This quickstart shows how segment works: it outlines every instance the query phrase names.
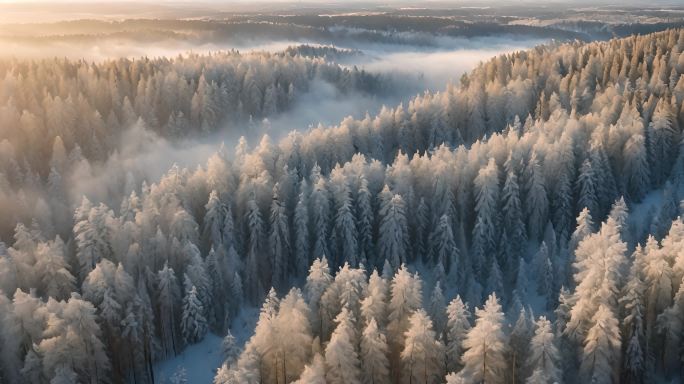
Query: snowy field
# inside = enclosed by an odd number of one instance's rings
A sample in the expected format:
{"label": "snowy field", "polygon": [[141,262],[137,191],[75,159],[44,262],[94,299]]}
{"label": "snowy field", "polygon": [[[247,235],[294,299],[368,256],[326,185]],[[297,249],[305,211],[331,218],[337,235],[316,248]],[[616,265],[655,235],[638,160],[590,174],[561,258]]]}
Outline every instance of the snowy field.
{"label": "snowy field", "polygon": [[[188,383],[195,384],[204,384],[212,383],[216,372],[223,362],[222,351],[222,337],[210,332],[205,337],[200,343],[189,346],[174,358],[159,362],[154,366],[155,382],[162,384],[182,384],[172,381],[177,377],[183,376],[183,371]],[[244,307],[233,322],[231,331],[237,342],[241,347],[251,337],[258,315],[258,308]]]}

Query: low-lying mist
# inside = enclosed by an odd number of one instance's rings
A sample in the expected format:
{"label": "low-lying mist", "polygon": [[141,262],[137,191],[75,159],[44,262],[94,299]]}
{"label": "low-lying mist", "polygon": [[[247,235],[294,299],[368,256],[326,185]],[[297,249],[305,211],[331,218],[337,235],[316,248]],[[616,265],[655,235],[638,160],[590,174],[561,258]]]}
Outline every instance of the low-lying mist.
{"label": "low-lying mist", "polygon": [[[352,64],[372,72],[394,74],[393,78],[405,81],[399,93],[380,97],[372,97],[355,92],[343,95],[331,85],[323,81],[316,81],[307,93],[299,97],[293,108],[273,118],[262,121],[254,121],[247,126],[235,127],[231,126],[205,137],[197,138],[187,138],[177,142],[171,142],[150,132],[144,126],[134,125],[122,138],[119,151],[103,164],[97,165],[90,177],[76,177],[71,195],[74,202],[80,201],[80,196],[84,194],[94,201],[109,201],[116,206],[120,198],[118,189],[133,177],[138,187],[141,181],[155,182],[175,164],[181,167],[193,168],[206,162],[207,158],[224,145],[230,154],[242,135],[250,146],[256,146],[264,134],[268,134],[274,143],[293,130],[305,131],[320,124],[324,126],[335,125],[348,116],[361,119],[366,113],[373,115],[384,105],[393,106],[402,102],[406,103],[416,94],[427,90],[434,91],[443,90],[448,82],[458,80],[462,74],[474,68],[478,63],[494,56],[532,47],[544,42],[536,39],[521,40],[511,37],[464,39],[442,38],[442,47],[427,49],[415,46],[368,45],[352,47],[365,53]],[[279,51],[295,42],[273,42],[262,44],[254,49]]]}
{"label": "low-lying mist", "polygon": [[[314,80],[307,91],[299,94],[290,108],[264,120],[259,119],[239,126],[225,124],[222,129],[202,136],[191,136],[180,139],[170,139],[159,136],[140,122],[132,126],[120,136],[114,152],[104,160],[80,164],[63,177],[69,205],[68,210],[73,211],[84,195],[94,203],[103,202],[112,207],[118,207],[122,198],[133,190],[139,190],[143,181],[154,183],[175,164],[182,168],[192,169],[205,164],[208,158],[224,145],[229,156],[241,137],[245,137],[250,148],[256,146],[266,133],[275,144],[292,130],[303,132],[312,127],[336,125],[347,116],[362,118],[366,114],[375,115],[383,105],[392,106],[408,102],[414,96],[425,91],[442,91],[450,81],[457,82],[461,75],[493,56],[531,47],[545,42],[537,39],[522,39],[510,36],[471,39],[442,37],[432,39],[439,45],[422,46],[416,45],[353,42],[340,48],[354,49],[357,54],[339,60],[344,67],[357,67],[373,73],[382,74],[392,92],[375,95],[370,95],[355,91],[343,93],[333,85],[323,80]],[[121,57],[172,57],[186,52],[204,53],[226,50],[281,52],[290,46],[302,44],[321,45],[307,40],[245,40],[221,43],[208,43],[191,46],[187,41],[171,40],[160,43],[103,40],[101,44],[90,46],[60,42],[43,45],[24,45],[4,41],[13,48],[4,50],[16,58],[35,58],[59,56],[97,61]],[[30,212],[13,216],[26,218],[49,210],[49,198],[41,198],[40,190],[33,194],[27,186],[24,192]],[[14,224],[7,223],[2,229],[3,237],[10,235]],[[10,203],[17,197],[13,194],[1,197]]]}
{"label": "low-lying mist", "polygon": [[105,202],[112,206],[118,206],[122,195],[130,193],[132,188],[138,189],[142,181],[155,182],[173,166],[192,169],[200,165],[204,165],[209,157],[224,146],[227,154],[231,155],[240,138],[244,137],[250,147],[256,146],[265,134],[275,143],[293,130],[305,131],[320,124],[327,126],[336,124],[348,115],[359,119],[367,113],[374,114],[383,105],[394,101],[394,97],[382,98],[374,98],[358,93],[343,95],[331,85],[323,81],[315,81],[309,92],[300,97],[292,109],[273,118],[256,121],[238,127],[226,126],[221,130],[203,137],[193,137],[172,141],[158,135],[146,128],[143,123],[136,123],[121,136],[117,151],[102,163],[94,163],[79,168],[71,175],[69,196],[72,204],[78,204],[84,195],[94,202]]}
{"label": "low-lying mist", "polygon": [[388,45],[375,45],[364,48],[367,59],[360,67],[372,72],[388,72],[401,73],[410,78],[417,78],[420,87],[434,91],[442,90],[449,81],[457,82],[461,75],[473,69],[477,64],[500,54],[509,53],[530,48],[549,41],[537,39],[522,39],[512,36],[503,36],[499,37],[480,37],[471,39],[443,37],[436,39],[440,44],[436,47],[404,46]]}

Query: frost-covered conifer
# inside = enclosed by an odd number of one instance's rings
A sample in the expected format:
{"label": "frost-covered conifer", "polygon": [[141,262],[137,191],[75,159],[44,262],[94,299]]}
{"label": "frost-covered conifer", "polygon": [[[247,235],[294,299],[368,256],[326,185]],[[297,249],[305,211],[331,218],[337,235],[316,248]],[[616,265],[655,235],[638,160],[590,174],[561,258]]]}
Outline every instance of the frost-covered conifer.
{"label": "frost-covered conifer", "polygon": [[[551,324],[543,315],[537,321],[535,325],[534,335],[531,340],[530,347],[530,354],[527,360],[527,365],[532,374],[526,382],[534,383],[544,382],[548,383],[559,382],[561,379],[561,372],[558,365],[560,357],[558,349],[555,343],[555,336],[552,329]],[[533,378],[536,376],[541,378],[541,380]]]}
{"label": "frost-covered conifer", "polygon": [[181,330],[185,343],[195,343],[201,341],[204,337],[207,331],[207,322],[203,314],[204,310],[201,301],[199,300],[196,287],[193,284],[187,291],[183,300],[183,304],[181,322]]}
{"label": "frost-covered conifer", "polygon": [[361,339],[361,359],[363,383],[370,384],[382,384],[390,382],[388,352],[388,347],[385,334],[379,329],[375,317],[367,321],[367,325],[363,331]]}
{"label": "frost-covered conifer", "polygon": [[414,382],[435,383],[439,382],[445,373],[445,369],[442,358],[444,351],[444,346],[438,339],[432,326],[432,322],[424,310],[420,309],[411,314],[408,328],[405,333],[404,348],[401,353],[401,357],[404,367],[404,382]]}
{"label": "frost-covered conifer", "polygon": [[496,295],[491,294],[482,309],[476,309],[476,319],[475,324],[468,333],[463,345],[466,350],[462,357],[463,368],[461,375],[469,382],[504,383],[504,373],[507,363],[505,356],[506,342],[507,342],[503,327],[504,316]]}
{"label": "frost-covered conifer", "polygon": [[462,367],[461,358],[464,348],[463,343],[471,327],[470,322],[470,313],[467,307],[462,301],[459,295],[449,303],[447,310],[447,325],[445,334],[446,344],[447,369],[450,371],[457,371]]}
{"label": "frost-covered conifer", "polygon": [[380,260],[388,260],[391,266],[396,269],[406,261],[409,242],[405,203],[403,198],[398,194],[393,196],[382,204],[380,208],[380,215],[381,219],[379,231],[378,247]]}
{"label": "frost-covered conifer", "polygon": [[335,320],[337,325],[325,350],[325,360],[327,369],[326,374],[326,382],[333,384],[361,384],[361,363],[354,344],[355,332],[350,312],[345,306],[341,311]]}

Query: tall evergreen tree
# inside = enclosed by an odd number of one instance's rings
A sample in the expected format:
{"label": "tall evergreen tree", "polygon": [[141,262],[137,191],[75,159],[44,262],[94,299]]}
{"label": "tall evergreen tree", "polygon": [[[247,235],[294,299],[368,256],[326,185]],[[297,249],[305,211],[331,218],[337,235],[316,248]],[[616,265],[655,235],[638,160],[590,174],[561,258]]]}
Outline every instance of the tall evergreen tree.
{"label": "tall evergreen tree", "polygon": [[325,359],[327,368],[326,377],[326,382],[333,384],[361,384],[361,365],[358,354],[354,345],[354,329],[353,320],[349,311],[345,306],[341,311],[335,320],[337,325],[325,350]]}
{"label": "tall evergreen tree", "polygon": [[308,207],[307,184],[305,179],[301,182],[300,191],[294,214],[294,224],[295,237],[294,241],[295,259],[295,269],[296,275],[300,276],[304,274],[307,269],[310,262],[309,214]]}
{"label": "tall evergreen tree", "polygon": [[503,330],[504,316],[496,295],[491,294],[482,309],[476,309],[476,318],[475,325],[469,332],[464,342],[464,347],[467,349],[463,355],[464,369],[458,374],[469,382],[504,383],[506,360],[504,355],[506,343],[506,337]]}
{"label": "tall evergreen tree", "polygon": [[656,186],[662,184],[669,174],[670,169],[676,155],[678,139],[669,99],[662,97],[658,102],[650,124],[648,125],[647,132],[649,162],[651,166],[651,180]]}
{"label": "tall evergreen tree", "polygon": [[364,384],[385,384],[390,382],[388,354],[388,348],[386,338],[383,332],[379,329],[375,318],[370,318],[362,334],[361,341],[361,349],[362,375]]}
{"label": "tall evergreen tree", "polygon": [[262,217],[253,195],[247,203],[247,210],[245,214],[245,221],[247,228],[248,237],[246,263],[245,268],[245,281],[247,282],[246,291],[247,296],[253,303],[257,302],[264,292],[264,285],[261,278],[264,274],[258,273],[264,269],[263,260],[260,256],[263,249],[263,242],[265,238]]}
{"label": "tall evergreen tree", "polygon": [[[191,285],[186,288],[186,292],[183,303],[181,322],[181,331],[185,342],[190,344],[199,342],[203,339],[207,331],[207,322],[203,314],[204,310],[201,302],[198,297],[197,290],[194,285]],[[186,275],[186,283],[190,282]]]}
{"label": "tall evergreen tree", "polygon": [[583,379],[595,383],[610,383],[615,382],[616,365],[619,361],[620,340],[618,322],[611,310],[605,305],[601,304],[592,317],[592,321],[593,325],[589,328],[584,344],[580,374]]}
{"label": "tall evergreen tree", "polygon": [[447,327],[445,335],[446,343],[446,350],[447,370],[451,372],[457,371],[462,367],[461,358],[464,348],[463,343],[470,329],[470,313],[467,307],[462,301],[459,295],[449,303],[447,310]]}
{"label": "tall evergreen tree", "polygon": [[277,182],[273,189],[273,197],[271,205],[270,228],[269,240],[271,257],[272,273],[272,285],[280,289],[285,289],[290,271],[289,264],[290,256],[289,221],[287,215],[285,204],[281,201],[279,184],[278,186]]}
{"label": "tall evergreen tree", "polygon": [[432,322],[424,310],[419,309],[409,318],[409,326],[405,333],[405,345],[401,355],[401,359],[403,363],[405,372],[404,382],[409,382],[436,383],[440,382],[445,373],[442,357],[444,348],[442,343],[437,338],[432,326]]}
{"label": "tall evergreen tree", "polygon": [[[530,349],[531,353],[527,363],[532,375],[527,382],[541,382],[548,383],[559,382],[561,379],[561,372],[559,368],[559,352],[555,342],[555,336],[552,330],[551,323],[543,315],[537,320],[534,335],[531,340]],[[542,381],[536,380],[531,380],[533,376],[541,377]]]}
{"label": "tall evergreen tree", "polygon": [[408,231],[405,204],[403,198],[399,195],[395,195],[381,204],[380,211],[381,220],[379,230],[378,247],[380,260],[388,260],[390,264],[395,270],[406,261],[408,248]]}
{"label": "tall evergreen tree", "polygon": [[527,192],[525,203],[525,211],[527,219],[528,232],[530,239],[539,240],[543,232],[547,219],[549,204],[545,182],[537,155],[533,153],[526,166],[525,173],[526,179],[525,188]]}
{"label": "tall evergreen tree", "polygon": [[499,195],[499,181],[498,168],[494,159],[492,158],[485,167],[481,168],[474,182],[476,196],[475,213],[476,213],[475,224],[473,231],[473,244],[472,261],[475,272],[479,273],[481,277],[485,276],[484,272],[488,269],[491,264],[489,257],[495,252],[497,244],[496,242],[498,223]]}

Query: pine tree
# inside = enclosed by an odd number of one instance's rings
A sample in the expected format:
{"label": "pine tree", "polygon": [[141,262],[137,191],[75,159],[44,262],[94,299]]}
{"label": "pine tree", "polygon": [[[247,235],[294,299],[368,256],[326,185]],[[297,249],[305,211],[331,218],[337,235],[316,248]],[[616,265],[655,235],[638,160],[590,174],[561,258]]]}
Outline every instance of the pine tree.
{"label": "pine tree", "polygon": [[554,269],[549,256],[549,252],[545,242],[542,243],[534,259],[535,266],[534,271],[537,278],[537,292],[546,298],[548,307],[553,302],[555,294],[554,289]]}
{"label": "pine tree", "polygon": [[579,245],[576,252],[576,270],[575,279],[577,286],[574,295],[574,303],[571,313],[570,319],[567,324],[566,333],[576,340],[583,340],[593,323],[591,319],[600,305],[613,313],[617,313],[617,298],[622,284],[624,271],[626,264],[626,245],[620,238],[617,223],[612,218],[608,218],[598,233],[585,238]]}
{"label": "pine tree", "polygon": [[506,360],[504,356],[506,339],[503,329],[504,316],[496,295],[491,294],[482,309],[476,309],[476,320],[475,325],[469,332],[463,344],[466,349],[462,359],[464,367],[460,374],[470,382],[503,383]]}
{"label": "pine tree", "polygon": [[414,382],[431,383],[439,383],[445,372],[442,358],[444,351],[443,345],[437,338],[432,326],[432,322],[424,310],[420,309],[413,313],[409,320],[409,326],[405,333],[404,349],[401,353],[401,359],[403,363],[405,374],[404,381],[410,383]]}
{"label": "pine tree", "polygon": [[303,179],[300,188],[300,192],[294,215],[295,242],[294,240],[296,276],[300,276],[306,271],[309,264],[310,264],[309,223],[308,201],[307,190],[308,187],[305,179]]}
{"label": "pine tree", "polygon": [[675,159],[677,147],[677,135],[669,99],[663,98],[658,101],[657,106],[647,130],[648,153],[651,170],[652,181],[656,186],[662,184],[668,176],[672,164]]}
{"label": "pine tree", "polygon": [[108,258],[112,252],[108,237],[107,219],[112,214],[104,204],[100,204],[100,206],[93,208],[87,213],[87,217],[76,223],[74,227],[74,236],[77,248],[76,254],[79,261],[81,279],[84,279],[88,274],[102,258]]}
{"label": "pine tree", "polygon": [[247,211],[245,215],[245,220],[247,227],[248,240],[246,262],[245,278],[248,285],[245,292],[252,302],[257,302],[259,298],[263,295],[263,285],[260,272],[263,267],[263,263],[260,257],[262,247],[262,241],[264,240],[263,225],[259,209],[253,195],[247,203]]}
{"label": "pine tree", "polygon": [[382,204],[380,211],[381,220],[380,224],[378,244],[380,260],[388,260],[391,266],[396,269],[406,261],[409,240],[404,200],[398,193]]}
{"label": "pine tree", "polygon": [[628,339],[625,354],[625,362],[624,364],[629,376],[629,382],[634,382],[636,383],[641,382],[644,368],[644,355],[638,335],[634,334]]}
{"label": "pine tree", "polygon": [[633,201],[640,202],[648,190],[650,185],[650,172],[648,160],[648,153],[646,147],[646,141],[643,135],[639,134],[630,137],[624,144],[623,155],[624,162],[622,168],[622,183],[626,192],[628,197]]}
{"label": "pine tree", "polygon": [[[528,358],[527,365],[533,373],[527,382],[541,382],[548,383],[559,382],[561,379],[561,372],[559,368],[559,352],[555,342],[555,338],[550,322],[543,315],[536,321],[536,328],[530,344],[530,354]],[[540,376],[543,380],[531,380],[535,375]]]}
{"label": "pine tree", "polygon": [[[282,361],[277,348],[280,341],[277,334],[277,319],[280,303],[275,289],[271,288],[267,294],[262,304],[259,315],[253,335],[245,346],[245,350],[238,361],[238,366],[247,362],[251,365],[257,363],[258,377],[262,380],[268,382],[275,382],[279,377]],[[253,359],[257,361],[249,361]]]}
{"label": "pine tree", "polygon": [[67,301],[59,302],[52,301],[47,319],[47,325],[43,332],[43,338],[38,346],[43,358],[43,369],[45,373],[55,372],[62,366],[72,366],[79,367],[78,373],[78,381],[85,382],[97,382],[106,378],[109,374],[110,362],[105,351],[105,346],[102,341],[102,332],[97,321],[96,309],[90,302],[83,300],[75,293]]}
{"label": "pine tree", "polygon": [[338,314],[341,307],[346,306],[355,320],[361,318],[361,303],[367,288],[366,274],[365,270],[357,268],[351,268],[348,264],[344,264],[336,274],[334,282],[322,297],[322,304],[328,316],[334,317]]}
{"label": "pine tree", "polygon": [[380,384],[389,383],[389,373],[388,348],[386,338],[383,332],[379,329],[375,318],[370,318],[362,334],[361,341],[361,355],[363,384]]}
{"label": "pine tree", "polygon": [[[175,237],[181,244],[197,244],[198,234],[198,226],[193,217],[184,207],[178,207],[172,218],[171,227],[171,236]],[[177,169],[175,172],[179,172]]]}
{"label": "pine tree", "polygon": [[441,216],[437,225],[431,234],[430,238],[430,242],[433,246],[432,253],[432,263],[437,266],[438,265],[442,267],[444,272],[447,272],[453,269],[458,271],[459,266],[458,263],[459,253],[455,243],[454,236],[452,231],[450,218],[446,214]]}
{"label": "pine tree", "polygon": [[371,201],[372,197],[368,187],[368,182],[366,178],[362,176],[358,192],[356,196],[356,201],[354,205],[356,210],[358,241],[358,246],[360,255],[359,260],[366,265],[378,265],[375,256],[373,241],[373,226],[374,216]]}
{"label": "pine tree", "polygon": [[273,189],[273,195],[271,207],[270,226],[269,242],[270,246],[272,271],[272,285],[282,290],[286,286],[289,274],[290,244],[289,238],[290,234],[287,214],[285,204],[281,202],[279,186],[277,182]]}
{"label": "pine tree", "polygon": [[[214,306],[214,310],[208,312],[214,314],[214,316],[208,319],[214,329],[218,329],[222,330],[225,321],[230,315],[229,311],[230,303],[228,300],[229,296],[223,294],[227,287],[223,273],[223,266],[220,265],[215,251],[211,247],[209,254],[205,259],[206,273],[210,290],[209,294],[213,301],[208,304]],[[220,300],[223,296],[224,300]]]}
{"label": "pine tree", "polygon": [[172,356],[179,352],[180,348],[177,330],[176,314],[179,309],[178,302],[181,297],[179,286],[173,270],[165,263],[163,269],[158,272],[157,276],[158,280],[159,298],[159,314],[160,330],[159,330],[163,353],[167,356]]}
{"label": "pine tree", "polygon": [[674,282],[673,272],[666,255],[660,247],[657,240],[652,236],[649,236],[646,243],[643,253],[643,277],[646,288],[645,303],[645,310],[644,318],[646,338],[646,343],[653,343],[654,341],[657,314],[661,313],[671,305]]}
{"label": "pine tree", "polygon": [[309,308],[298,288],[293,288],[280,302],[278,314],[274,324],[276,329],[271,341],[272,353],[276,355],[276,365],[280,364],[279,371],[276,375],[276,381],[290,382],[297,378],[303,370],[305,363],[309,360],[311,352],[310,348],[312,341],[311,327],[309,321]]}
{"label": "pine tree", "polygon": [[562,163],[557,171],[558,173],[556,180],[549,188],[551,192],[551,205],[552,215],[551,219],[555,228],[561,239],[564,239],[571,234],[575,211],[573,187],[572,183],[576,173],[574,167],[575,157],[570,140],[564,140],[562,137],[560,144],[562,147],[560,155],[562,158]]}
{"label": "pine tree", "polygon": [[448,317],[446,333],[446,349],[447,369],[450,371],[457,371],[462,367],[461,358],[464,348],[464,341],[471,327],[469,318],[471,314],[458,295],[449,304],[447,308],[447,317]]}
{"label": "pine tree", "polygon": [[520,194],[517,175],[514,171],[509,170],[506,175],[504,186],[502,192],[503,226],[508,242],[504,245],[510,249],[509,256],[515,260],[522,255],[523,248],[526,241],[526,233],[522,216],[522,208],[520,198]]}
{"label": "pine tree", "polygon": [[629,215],[629,211],[626,203],[623,197],[621,197],[614,202],[614,203],[608,216],[614,220],[620,232],[622,240],[630,244],[629,232],[627,226],[627,222]]}
{"label": "pine tree", "polygon": [[620,342],[618,322],[611,310],[605,304],[600,304],[592,318],[593,325],[589,329],[586,337],[584,341],[584,347],[580,372],[581,377],[586,381],[599,384],[615,382],[615,374],[616,364],[619,360]]}
{"label": "pine tree", "polygon": [[446,310],[446,301],[442,292],[441,285],[439,281],[438,281],[433,289],[430,299],[429,306],[429,315],[432,320],[434,327],[434,329],[440,340],[441,339],[448,321]]}
{"label": "pine tree", "polygon": [[427,241],[427,233],[429,225],[429,208],[425,201],[425,198],[421,197],[418,205],[415,210],[415,221],[413,225],[410,225],[412,229],[412,238],[411,242],[413,245],[413,253],[425,263],[427,263],[429,256],[430,256]]}
{"label": "pine tree", "polygon": [[476,215],[475,224],[473,231],[473,267],[476,273],[479,273],[481,277],[485,276],[484,271],[492,264],[487,258],[495,252],[497,244],[496,243],[498,223],[499,188],[498,184],[499,180],[498,169],[495,160],[491,158],[486,167],[481,168],[474,182],[476,197],[475,211]]}
{"label": "pine tree", "polygon": [[231,302],[232,306],[231,307],[231,311],[234,316],[235,313],[240,307],[243,301],[244,292],[243,287],[242,280],[238,272],[235,271],[231,280],[230,283],[229,291],[233,300]]}
{"label": "pine tree", "polygon": [[326,323],[327,317],[321,304],[321,298],[333,281],[328,265],[327,261],[324,256],[322,259],[315,259],[309,271],[305,287],[305,294],[311,309],[311,324],[315,334],[320,336],[327,332],[327,325]]}
{"label": "pine tree", "polygon": [[314,244],[313,253],[314,257],[322,257],[330,254],[327,242],[328,236],[328,229],[330,217],[330,210],[327,189],[325,179],[321,178],[317,181],[311,180],[314,186],[311,196],[311,209],[314,239]]}
{"label": "pine tree", "polygon": [[528,219],[527,221],[529,237],[531,239],[539,240],[543,232],[544,226],[547,221],[548,209],[549,204],[547,194],[545,183],[541,168],[536,153],[533,153],[527,164],[525,171],[526,177],[526,182],[525,186],[527,191],[525,203],[525,212]]}
{"label": "pine tree", "polygon": [[220,384],[257,384],[262,383],[267,379],[262,377],[262,368],[264,368],[264,361],[257,349],[252,343],[248,342],[245,346],[244,352],[240,356],[238,360],[237,366],[234,370],[223,369],[224,365],[219,372],[222,375],[217,374],[214,381]]}
{"label": "pine tree", "polygon": [[220,201],[217,190],[212,190],[209,196],[209,200],[205,206],[206,212],[204,219],[204,225],[203,236],[205,243],[205,249],[213,248],[220,249],[223,243],[224,222],[228,213],[226,206]]}
{"label": "pine tree", "polygon": [[597,213],[599,217],[603,217],[607,212],[609,207],[618,196],[617,187],[614,174],[605,151],[602,140],[592,136],[592,140],[590,141],[589,156],[595,176],[596,195],[598,203],[598,211],[592,211]]}
{"label": "pine tree", "polygon": [[325,367],[325,363],[323,358],[320,354],[316,354],[313,359],[311,364],[307,365],[301,375],[299,380],[292,382],[292,384],[326,384]]}
{"label": "pine tree", "polygon": [[369,279],[366,295],[361,303],[361,311],[362,317],[365,323],[369,322],[373,319],[380,319],[378,324],[381,326],[386,326],[387,308],[387,303],[388,287],[387,281],[378,274],[377,270],[374,270]]}
{"label": "pine tree", "polygon": [[327,368],[326,377],[326,382],[332,384],[360,384],[361,380],[360,363],[358,355],[353,342],[354,338],[354,327],[350,312],[346,307],[343,307],[340,313],[335,320],[337,325],[325,350],[325,360]]}
{"label": "pine tree", "polygon": [[594,232],[594,225],[592,217],[590,212],[588,208],[584,207],[580,213],[577,218],[577,224],[576,228],[571,237],[570,243],[568,247],[570,251],[574,252],[581,241]]}
{"label": "pine tree", "polygon": [[663,353],[664,366],[666,373],[676,375],[681,374],[682,351],[681,353],[683,337],[681,336],[684,329],[684,284],[680,283],[679,288],[674,297],[672,305],[663,311],[657,318],[657,326],[659,333],[665,335],[665,345],[662,347]]}
{"label": "pine tree", "polygon": [[[203,314],[204,310],[201,302],[198,297],[196,286],[192,285],[187,290],[186,294],[183,300],[183,308],[181,322],[181,331],[185,342],[190,344],[199,342],[203,339],[207,331],[207,322]],[[186,282],[189,281],[186,274]]]}
{"label": "pine tree", "polygon": [[403,264],[392,280],[390,289],[391,293],[388,308],[388,343],[390,347],[390,360],[393,378],[395,381],[400,373],[400,353],[404,347],[404,334],[408,328],[409,324],[409,318],[414,312],[422,307],[422,283],[420,279],[417,275],[412,275]]}
{"label": "pine tree", "polygon": [[224,362],[229,367],[233,365],[237,360],[241,352],[236,340],[232,333],[228,330],[222,341],[222,354]]}
{"label": "pine tree", "polygon": [[46,243],[39,243],[35,251],[36,262],[34,266],[34,271],[42,280],[40,285],[42,293],[47,297],[51,297],[57,299],[66,299],[74,289],[75,279],[69,271],[68,266],[64,258],[65,246],[58,236],[54,241]]}
{"label": "pine tree", "polygon": [[341,259],[340,259],[338,265],[347,262],[352,266],[356,267],[361,260],[358,260],[357,232],[355,224],[356,221],[352,209],[352,203],[349,189],[345,184],[340,193],[340,203],[335,218],[335,228],[338,238]]}
{"label": "pine tree", "polygon": [[515,381],[520,382],[529,375],[529,370],[526,364],[530,354],[530,342],[534,333],[532,321],[528,312],[525,308],[521,308],[517,319],[509,336],[509,350],[511,363],[512,375]]}
{"label": "pine tree", "polygon": [[[201,303],[204,310],[203,314],[206,319],[210,319],[215,318],[212,294],[212,283],[207,272],[206,264],[202,259],[199,249],[195,245],[190,243],[186,243],[183,251],[186,264],[185,269],[185,275],[189,278],[190,284],[195,286],[197,290],[197,296]],[[188,289],[187,282],[183,281]],[[131,278],[131,287],[133,285]]]}
{"label": "pine tree", "polygon": [[503,292],[503,279],[500,267],[496,258],[491,258],[491,265],[489,275],[487,281],[487,286],[486,293],[498,293],[501,295]]}
{"label": "pine tree", "polygon": [[597,175],[593,165],[589,159],[585,159],[581,166],[577,181],[578,206],[586,209],[594,215],[600,215],[597,186]]}
{"label": "pine tree", "polygon": [[222,232],[222,243],[225,249],[234,249],[238,246],[236,237],[235,228],[235,224],[233,218],[233,214],[229,203],[226,206],[226,212],[224,218]]}
{"label": "pine tree", "polygon": [[622,327],[622,340],[625,341],[624,346],[624,351],[623,378],[630,383],[637,383],[641,382],[644,368],[644,352],[643,348],[644,336],[644,296],[646,288],[642,278],[643,258],[643,251],[640,246],[634,252],[628,280],[623,290],[623,295],[619,300],[621,311],[624,315]]}

